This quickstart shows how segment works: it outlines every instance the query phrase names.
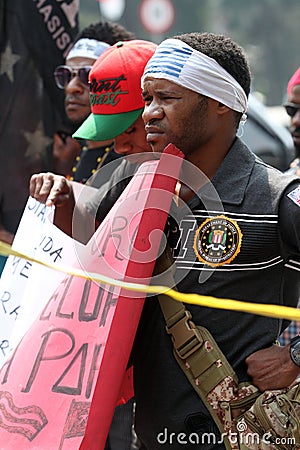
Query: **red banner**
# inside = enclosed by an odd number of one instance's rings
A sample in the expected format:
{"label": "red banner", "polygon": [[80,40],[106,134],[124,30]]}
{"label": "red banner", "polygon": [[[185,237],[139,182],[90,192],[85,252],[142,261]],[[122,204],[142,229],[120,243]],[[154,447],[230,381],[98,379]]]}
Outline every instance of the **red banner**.
{"label": "red banner", "polygon": [[[15,351],[10,360],[5,363],[0,372],[0,449],[10,450],[57,449],[103,450],[115,407],[119,400],[123,385],[129,356],[144,302],[144,295],[130,292],[118,287],[68,275],[54,293]],[[89,272],[96,272],[115,279],[149,284],[178,176],[183,155],[171,144],[162,155],[160,160],[144,163],[86,247],[86,251],[80,258],[78,266]]]}

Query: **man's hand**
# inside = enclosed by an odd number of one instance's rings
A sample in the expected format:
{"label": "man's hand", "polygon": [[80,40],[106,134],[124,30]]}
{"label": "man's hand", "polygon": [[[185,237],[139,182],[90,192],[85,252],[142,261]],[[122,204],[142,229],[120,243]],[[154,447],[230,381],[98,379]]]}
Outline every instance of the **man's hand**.
{"label": "man's hand", "polygon": [[31,177],[30,184],[30,195],[40,202],[44,203],[48,206],[54,205],[59,207],[65,205],[72,199],[73,202],[73,191],[71,183],[69,183],[65,177],[58,175],[53,174],[48,172],[49,173],[44,173],[36,174]]}
{"label": "man's hand", "polygon": [[289,354],[289,346],[281,347],[277,345],[272,345],[271,347],[260,350],[252,354],[245,360],[248,367],[247,373],[252,379],[253,384],[257,386],[262,391],[274,389],[279,389],[287,387],[295,380],[300,373],[300,368],[295,365],[292,361]]}
{"label": "man's hand", "polygon": [[30,195],[40,202],[50,206],[55,205],[56,207],[54,218],[54,224],[67,234],[72,237],[72,219],[75,203],[74,194],[72,186],[72,183],[62,176],[49,173],[40,173],[32,176],[30,182]]}

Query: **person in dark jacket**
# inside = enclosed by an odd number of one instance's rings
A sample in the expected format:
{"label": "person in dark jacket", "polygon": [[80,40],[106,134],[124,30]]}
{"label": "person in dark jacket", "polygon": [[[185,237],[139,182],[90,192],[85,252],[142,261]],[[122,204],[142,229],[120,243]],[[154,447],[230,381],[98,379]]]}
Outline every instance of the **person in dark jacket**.
{"label": "person in dark jacket", "polygon": [[[177,226],[172,229],[170,243],[175,259],[175,281],[179,292],[192,293],[255,303],[296,306],[299,296],[300,238],[300,184],[298,178],[288,174],[284,174],[262,162],[236,135],[240,121],[246,119],[247,103],[251,82],[250,69],[242,48],[228,37],[211,33],[187,33],[164,41],[159,45],[147,64],[142,79],[142,93],[145,104],[143,115],[147,142],[155,153],[161,153],[170,142],[184,153],[186,162],[192,165],[199,177],[207,181],[195,192],[186,176],[179,180],[177,193],[181,200],[175,214]],[[201,400],[174,357],[172,340],[166,331],[163,314],[157,299],[151,297],[146,300],[136,337],[131,359],[134,365],[136,409],[136,431],[144,449],[177,448],[183,444],[188,449],[195,448],[195,442],[202,449],[225,449],[222,438],[207,407]],[[208,330],[234,370],[240,382],[251,382],[261,391],[288,387],[300,374],[300,338],[283,347],[274,344],[286,324],[279,319],[189,304],[188,309],[195,324]],[[35,175],[31,180],[31,192],[38,200],[57,205],[57,223],[63,227],[60,217],[65,219],[64,210],[72,211],[74,206],[71,184],[60,178]],[[92,117],[76,133],[78,137],[86,135],[90,122],[100,125],[100,118]],[[207,382],[209,365],[199,367],[200,374],[195,383]],[[89,134],[93,139],[97,137],[96,125]],[[117,119],[112,113],[111,122]],[[106,116],[105,121],[109,127],[109,120]],[[214,435],[213,442],[207,440]]]}

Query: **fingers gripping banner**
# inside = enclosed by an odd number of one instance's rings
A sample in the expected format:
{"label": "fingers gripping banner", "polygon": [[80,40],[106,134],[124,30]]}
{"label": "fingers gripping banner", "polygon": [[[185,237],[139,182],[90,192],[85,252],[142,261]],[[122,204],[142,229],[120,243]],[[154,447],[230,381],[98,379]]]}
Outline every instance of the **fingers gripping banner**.
{"label": "fingers gripping banner", "polygon": [[[119,399],[128,360],[144,300],[144,294],[134,294],[121,288],[97,283],[67,274],[52,294],[12,354],[0,369],[0,449],[10,450],[53,449],[103,449],[115,407]],[[85,248],[80,245],[76,247],[77,259],[73,266],[83,268],[88,272],[98,272],[116,279],[128,281],[139,281],[149,284],[180,168],[183,154],[171,145],[165,151],[159,161],[148,162],[143,164]],[[44,283],[51,284],[51,269]]]}

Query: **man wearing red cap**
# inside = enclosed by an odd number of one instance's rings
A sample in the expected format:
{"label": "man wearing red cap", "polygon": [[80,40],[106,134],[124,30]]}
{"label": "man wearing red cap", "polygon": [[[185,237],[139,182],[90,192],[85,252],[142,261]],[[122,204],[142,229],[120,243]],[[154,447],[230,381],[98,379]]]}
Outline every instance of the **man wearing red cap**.
{"label": "man wearing red cap", "polygon": [[[125,42],[119,42],[112,47],[107,49],[105,53],[99,58],[93,66],[89,75],[90,89],[91,114],[83,123],[72,137],[79,138],[87,138],[92,140],[107,139],[112,139],[124,132],[142,115],[144,104],[141,94],[140,80],[145,66],[146,59],[151,57],[156,45],[148,41],[136,40]],[[117,75],[112,77],[112,70]]]}
{"label": "man wearing red cap", "polygon": [[300,66],[290,79],[288,83],[287,88],[288,101],[284,105],[286,111],[290,118],[290,130],[294,145],[296,154],[296,159],[292,162],[291,167],[298,176],[300,176],[300,170],[299,166],[300,162]]}
{"label": "man wearing red cap", "polygon": [[[97,166],[102,166],[119,157],[114,151],[112,140],[97,141],[72,139],[70,131],[76,130],[89,115],[91,111],[89,96],[88,76],[92,66],[100,55],[110,46],[121,40],[126,41],[136,38],[133,33],[117,23],[106,21],[89,25],[77,35],[73,46],[67,55],[65,65],[61,65],[55,68],[54,76],[57,86],[65,91],[65,108],[68,121],[54,136],[54,143],[53,156],[55,173],[67,176],[72,180],[85,183],[96,170]],[[103,184],[108,179],[102,179]]]}
{"label": "man wearing red cap", "polygon": [[[112,184],[112,180],[127,177],[128,183],[128,175],[132,176],[136,168],[134,163],[141,162],[145,154],[152,155],[151,147],[146,141],[146,136],[142,114],[144,106],[140,81],[146,64],[156,49],[156,44],[142,40],[133,40],[117,43],[105,51],[93,65],[89,75],[89,79],[91,87],[91,113],[72,137],[97,141],[114,140],[114,148],[116,152],[126,157],[117,168],[116,172],[111,176],[110,185]],[[55,223],[68,234],[72,236],[72,216],[67,214],[67,209],[73,212],[74,202],[72,184],[62,176],[46,173],[33,175],[30,185],[30,194],[48,205],[55,204],[57,207],[55,215]],[[90,184],[97,186],[97,172],[94,177],[90,179]],[[100,174],[101,179],[103,172],[108,168],[103,168]],[[132,156],[139,153],[143,156]],[[101,192],[105,191],[105,185]]]}

